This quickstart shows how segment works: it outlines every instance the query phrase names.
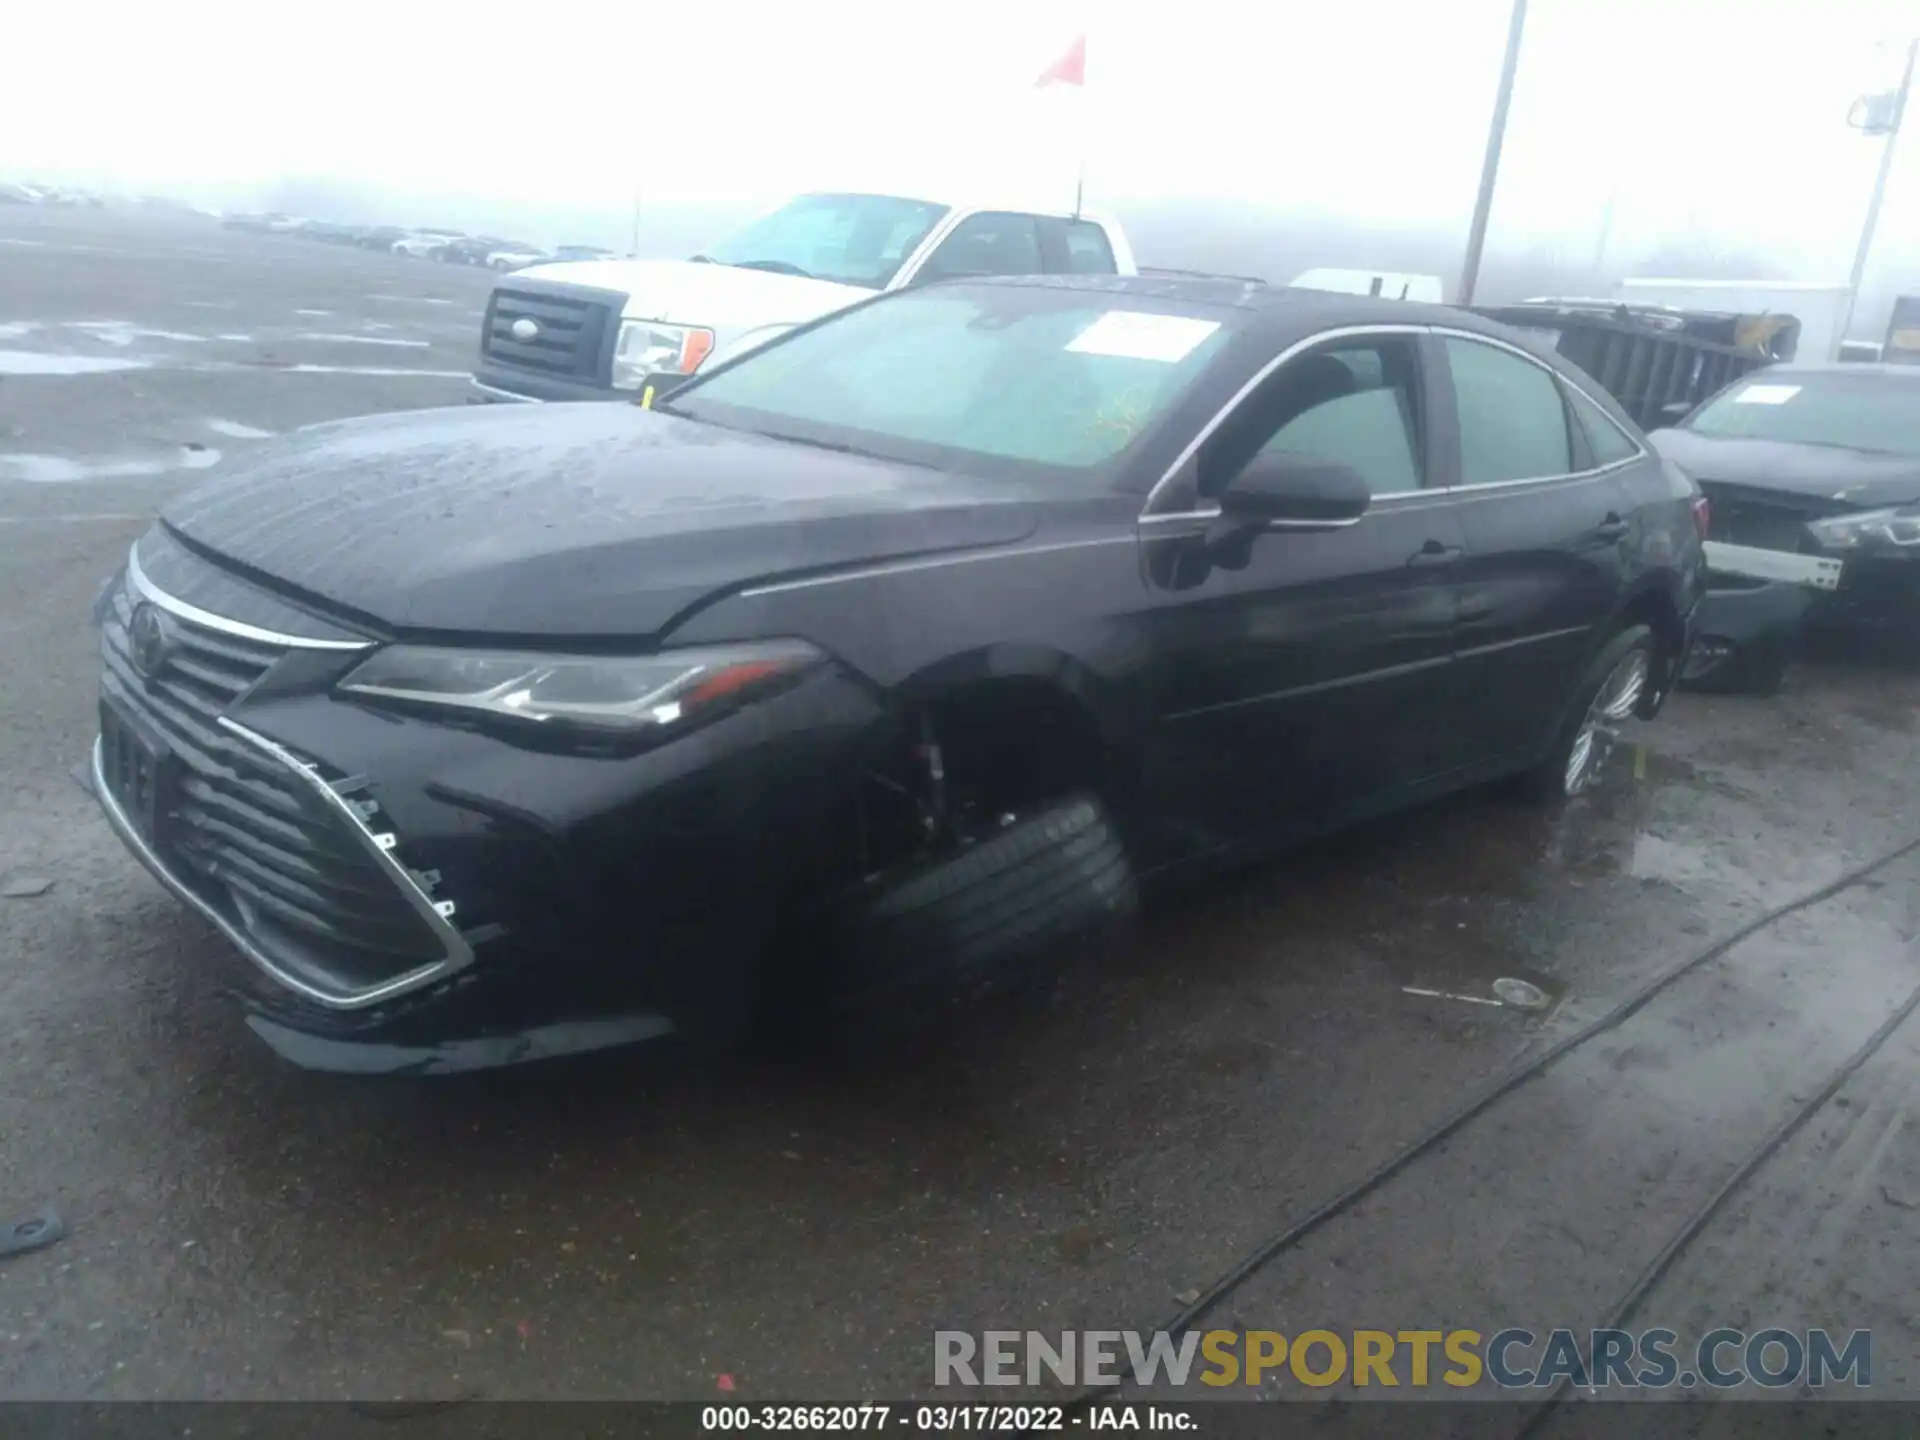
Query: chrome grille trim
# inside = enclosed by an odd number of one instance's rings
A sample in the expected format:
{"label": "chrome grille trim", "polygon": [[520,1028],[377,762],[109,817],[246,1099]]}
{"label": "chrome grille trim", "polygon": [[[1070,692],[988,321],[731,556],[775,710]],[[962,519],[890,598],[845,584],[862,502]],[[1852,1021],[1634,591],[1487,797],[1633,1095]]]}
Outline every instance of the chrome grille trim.
{"label": "chrome grille trim", "polygon": [[359,810],[342,797],[316,767],[277,743],[223,715],[218,722],[221,727],[286,767],[334,813],[439,940],[446,953],[440,960],[375,985],[351,991],[350,998],[327,1001],[339,1008],[364,1007],[434,982],[465,968],[474,958],[471,946],[451,922],[456,910],[453,901],[434,901],[395,855],[397,844],[392,833],[376,833],[366,822]]}
{"label": "chrome grille trim", "polygon": [[[320,1006],[343,1011],[365,1008],[441,981],[473,962],[472,948],[453,924],[454,901],[436,900],[403,861],[399,838],[381,828],[378,806],[345,797],[317,765],[224,713],[293,648],[364,649],[268,634],[183,605],[154,586],[130,562],[127,578],[102,617],[103,696],[156,732],[175,758],[178,779],[167,791],[167,829],[151,840],[134,823],[109,774],[107,736],[94,741],[92,786],[117,835],[166,888],[215,925],[240,952],[275,983]],[[126,625],[141,600],[175,615],[178,647],[153,678],[135,673],[126,652]]]}
{"label": "chrome grille trim", "polygon": [[286,635],[212,614],[160,590],[145,575],[139,564],[136,544],[128,553],[126,571],[128,583],[144,599],[190,623],[255,642],[289,648],[350,652],[368,649],[375,642],[329,640]]}

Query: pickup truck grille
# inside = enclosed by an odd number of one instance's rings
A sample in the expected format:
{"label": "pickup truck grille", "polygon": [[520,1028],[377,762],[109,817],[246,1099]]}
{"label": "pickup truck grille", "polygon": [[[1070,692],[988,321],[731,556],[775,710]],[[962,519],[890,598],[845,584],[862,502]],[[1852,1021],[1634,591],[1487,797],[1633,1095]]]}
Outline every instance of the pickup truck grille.
{"label": "pickup truck grille", "polygon": [[1795,553],[1814,548],[1803,528],[1809,521],[1846,510],[1847,506],[1820,498],[1703,480],[1699,485],[1711,504],[1709,539],[1717,542]]}
{"label": "pickup truck grille", "polygon": [[623,298],[606,292],[557,283],[497,285],[488,302],[483,325],[482,354],[492,364],[578,382],[606,384]]}
{"label": "pickup truck grille", "polygon": [[[133,663],[128,634],[138,597],[123,584],[102,618],[103,706],[100,773],[121,812],[145,818],[152,832],[141,836],[168,874],[245,934],[275,968],[342,998],[442,960],[447,952],[436,932],[374,855],[348,815],[323,799],[301,774],[218,723],[222,712],[287,652],[280,648],[167,615],[171,647],[158,673],[143,678]],[[163,774],[154,775],[121,716],[165,743]]]}

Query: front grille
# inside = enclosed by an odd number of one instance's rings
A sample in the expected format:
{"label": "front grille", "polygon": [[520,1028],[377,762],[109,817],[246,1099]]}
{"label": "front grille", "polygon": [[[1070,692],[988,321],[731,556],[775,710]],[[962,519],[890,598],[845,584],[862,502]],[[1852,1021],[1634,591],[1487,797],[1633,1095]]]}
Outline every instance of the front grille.
{"label": "front grille", "polygon": [[[248,937],[275,968],[328,996],[344,998],[447,958],[440,935],[368,847],[368,837],[299,772],[218,723],[224,711],[286,653],[282,648],[166,615],[168,651],[156,674],[144,678],[134,667],[128,635],[138,598],[123,584],[102,616],[102,774],[120,809],[152,832],[142,837],[172,877]],[[161,774],[153,775],[141,742],[127,730],[144,730],[160,743]]]}
{"label": "front grille", "polygon": [[1809,521],[1843,511],[1846,506],[1818,498],[1703,481],[1700,486],[1710,503],[1709,539],[1717,542],[1795,553],[1810,552],[1817,549],[1804,529]]}
{"label": "front grille", "polygon": [[[600,292],[555,284],[546,287],[497,285],[488,302],[483,329],[482,352],[487,361],[547,376],[586,382],[603,382],[621,306],[618,297],[608,298]],[[514,328],[523,321],[536,328],[532,337],[516,337]]]}

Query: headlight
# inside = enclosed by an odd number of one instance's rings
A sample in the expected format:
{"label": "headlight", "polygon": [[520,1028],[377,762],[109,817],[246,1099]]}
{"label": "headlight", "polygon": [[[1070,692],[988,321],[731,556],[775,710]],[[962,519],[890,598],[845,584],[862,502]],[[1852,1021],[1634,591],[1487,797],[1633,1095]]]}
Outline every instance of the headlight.
{"label": "headlight", "polygon": [[683,375],[693,373],[714,348],[714,332],[708,329],[669,325],[651,321],[625,320],[621,323],[612,365],[611,384],[616,389],[639,390],[649,375],[663,372]]}
{"label": "headlight", "polygon": [[1920,506],[1906,506],[1835,516],[1811,522],[1808,527],[1824,547],[1843,550],[1889,546],[1906,550],[1920,545]]}
{"label": "headlight", "polygon": [[382,648],[338,683],[343,692],[387,701],[471,711],[509,721],[583,729],[608,735],[637,736],[683,729],[723,712],[824,659],[819,650],[798,640],[675,650],[644,657],[564,656],[402,645]]}

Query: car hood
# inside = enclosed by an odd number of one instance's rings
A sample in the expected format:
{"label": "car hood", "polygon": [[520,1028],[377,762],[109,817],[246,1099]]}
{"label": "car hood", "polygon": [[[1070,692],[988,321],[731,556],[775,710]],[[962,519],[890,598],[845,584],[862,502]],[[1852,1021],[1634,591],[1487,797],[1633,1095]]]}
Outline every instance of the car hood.
{"label": "car hood", "polygon": [[168,503],[160,518],[174,534],[271,588],[398,634],[651,638],[702,599],[755,581],[922,554],[1011,543],[1031,532],[1038,518],[1030,499],[1012,487],[722,429],[630,406],[580,404],[431,410],[309,427],[255,453],[250,463]]}
{"label": "car hood", "polygon": [[1838,447],[1756,439],[1703,436],[1683,429],[1663,429],[1648,436],[1657,451],[1701,483],[1720,482],[1840,502],[1859,509],[1920,501],[1920,459]]}
{"label": "car hood", "polygon": [[623,317],[725,330],[777,322],[797,322],[812,319],[874,295],[872,289],[730,265],[679,260],[598,260],[537,265],[518,272],[516,278],[569,283],[626,294]]}

